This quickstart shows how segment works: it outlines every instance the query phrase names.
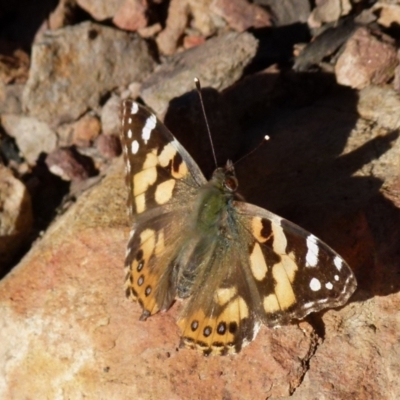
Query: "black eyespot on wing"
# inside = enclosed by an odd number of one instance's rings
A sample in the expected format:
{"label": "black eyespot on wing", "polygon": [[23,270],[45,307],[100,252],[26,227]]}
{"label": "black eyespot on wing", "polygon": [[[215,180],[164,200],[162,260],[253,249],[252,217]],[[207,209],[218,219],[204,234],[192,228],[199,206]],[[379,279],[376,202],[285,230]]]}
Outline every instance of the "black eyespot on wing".
{"label": "black eyespot on wing", "polygon": [[197,320],[193,320],[195,321],[192,321],[191,325],[191,329],[193,332],[196,331],[199,325],[198,321]]}
{"label": "black eyespot on wing", "polygon": [[139,273],[143,268],[144,264],[144,260],[142,260],[138,263],[137,270]]}
{"label": "black eyespot on wing", "polygon": [[206,326],[203,331],[203,335],[206,337],[210,336],[210,335],[212,332],[212,328],[210,326]]}
{"label": "black eyespot on wing", "polygon": [[138,261],[142,260],[143,256],[143,250],[141,249],[139,249],[136,255],[136,260]]}
{"label": "black eyespot on wing", "polygon": [[224,322],[220,322],[218,325],[217,329],[217,333],[221,335],[224,335],[226,332],[226,323]]}
{"label": "black eyespot on wing", "polygon": [[232,334],[234,334],[237,330],[238,325],[237,324],[234,320],[233,322],[230,322],[229,325],[229,332]]}

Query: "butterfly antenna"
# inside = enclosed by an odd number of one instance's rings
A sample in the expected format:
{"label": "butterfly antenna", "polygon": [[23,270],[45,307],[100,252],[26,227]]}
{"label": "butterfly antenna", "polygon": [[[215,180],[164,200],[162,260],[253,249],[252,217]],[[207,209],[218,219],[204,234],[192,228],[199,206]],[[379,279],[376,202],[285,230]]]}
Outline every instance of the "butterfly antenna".
{"label": "butterfly antenna", "polygon": [[244,155],[238,160],[233,164],[236,165],[244,159],[246,158],[260,148],[264,143],[270,139],[271,138],[267,135],[265,135],[258,145],[253,149],[249,152]]}
{"label": "butterfly antenna", "polygon": [[218,167],[217,160],[213,143],[210,129],[208,121],[206,114],[203,100],[201,91],[201,87],[199,79],[196,76],[194,79],[195,84],[199,97],[202,109],[203,114],[207,129],[210,142],[214,160],[216,167]]}

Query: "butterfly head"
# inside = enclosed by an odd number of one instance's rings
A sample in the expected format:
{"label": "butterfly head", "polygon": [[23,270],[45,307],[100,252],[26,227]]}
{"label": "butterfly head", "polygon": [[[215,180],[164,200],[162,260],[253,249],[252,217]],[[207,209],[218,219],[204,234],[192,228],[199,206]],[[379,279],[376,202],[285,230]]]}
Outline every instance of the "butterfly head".
{"label": "butterfly head", "polygon": [[213,174],[211,181],[222,191],[226,193],[235,193],[238,188],[238,181],[236,177],[234,167],[232,161],[228,160],[225,167],[221,167],[216,169]]}

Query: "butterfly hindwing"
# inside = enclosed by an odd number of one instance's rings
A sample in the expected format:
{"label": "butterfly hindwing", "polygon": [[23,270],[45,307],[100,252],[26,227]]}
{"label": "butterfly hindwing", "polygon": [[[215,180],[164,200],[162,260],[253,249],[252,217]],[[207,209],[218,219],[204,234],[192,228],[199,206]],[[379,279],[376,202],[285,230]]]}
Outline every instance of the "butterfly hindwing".
{"label": "butterfly hindwing", "polygon": [[288,323],[294,319],[301,319],[311,312],[315,312],[327,307],[335,307],[345,304],[356,287],[356,282],[350,269],[343,259],[323,242],[294,224],[263,209],[244,202],[236,201],[227,209],[229,222],[224,226],[223,233],[216,242],[212,251],[214,255],[202,274],[198,275],[194,285],[193,294],[177,322],[182,331],[182,341],[185,346],[197,349],[205,354],[225,354],[236,353],[245,345],[252,341],[257,333],[261,323],[271,327]]}

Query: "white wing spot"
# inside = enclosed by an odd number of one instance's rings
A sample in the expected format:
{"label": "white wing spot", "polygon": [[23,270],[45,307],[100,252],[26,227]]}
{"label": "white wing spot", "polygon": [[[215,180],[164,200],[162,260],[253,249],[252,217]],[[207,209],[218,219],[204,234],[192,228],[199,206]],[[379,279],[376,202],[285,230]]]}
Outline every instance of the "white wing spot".
{"label": "white wing spot", "polygon": [[134,140],[131,145],[131,150],[132,154],[137,154],[137,153],[139,149],[139,145],[138,141]]}
{"label": "white wing spot", "polygon": [[131,171],[131,165],[129,161],[125,164],[126,168],[126,170],[125,168],[127,174],[129,174]]}
{"label": "white wing spot", "polygon": [[131,124],[132,122],[132,118],[129,117],[128,119],[128,123]]}
{"label": "white wing spot", "polygon": [[139,108],[138,104],[135,102],[133,102],[131,108],[131,114],[136,114],[138,112]]}
{"label": "white wing spot", "polygon": [[142,131],[142,137],[145,143],[146,145],[147,143],[147,142],[150,138],[152,130],[154,129],[157,123],[157,119],[156,119],[155,115],[152,114],[149,118],[148,117]]}
{"label": "white wing spot", "polygon": [[132,130],[130,128],[127,132],[127,136],[130,140],[132,138],[133,134]]}
{"label": "white wing spot", "polygon": [[321,284],[319,280],[315,278],[312,278],[310,282],[310,287],[312,291],[319,291],[321,288]]}
{"label": "white wing spot", "polygon": [[339,281],[339,276],[337,275],[334,276],[335,281]]}
{"label": "white wing spot", "polygon": [[309,267],[315,267],[318,263],[318,259],[319,247],[317,243],[317,238],[313,235],[310,234],[307,238],[307,249],[308,249],[306,257],[306,266]]}
{"label": "white wing spot", "polygon": [[327,282],[325,285],[325,286],[328,290],[332,290],[333,288],[333,284],[331,282]]}
{"label": "white wing spot", "polygon": [[341,270],[343,265],[343,261],[340,257],[336,256],[334,260],[334,263],[338,271],[340,271]]}

